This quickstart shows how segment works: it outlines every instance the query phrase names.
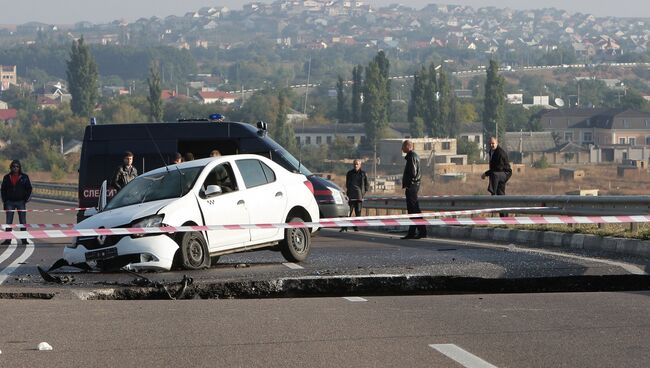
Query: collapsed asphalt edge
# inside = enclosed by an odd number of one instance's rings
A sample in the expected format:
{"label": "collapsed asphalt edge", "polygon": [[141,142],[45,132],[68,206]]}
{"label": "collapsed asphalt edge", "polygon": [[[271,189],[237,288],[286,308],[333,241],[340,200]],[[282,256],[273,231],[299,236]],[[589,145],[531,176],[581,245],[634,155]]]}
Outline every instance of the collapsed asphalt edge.
{"label": "collapsed asphalt edge", "polygon": [[[285,278],[266,280],[238,280],[196,284],[186,288],[183,299],[243,299],[321,297],[429,295],[462,294],[579,292],[632,291],[650,290],[650,275],[610,275],[592,276],[588,275],[572,276],[521,278],[489,278],[418,275],[364,275],[352,276]],[[168,286],[166,290],[155,287],[137,287],[125,285],[115,287],[90,290],[70,290],[80,300],[160,300],[169,299],[169,292],[178,292],[179,285]],[[16,293],[0,293],[0,299],[48,299],[55,298],[56,293]]]}

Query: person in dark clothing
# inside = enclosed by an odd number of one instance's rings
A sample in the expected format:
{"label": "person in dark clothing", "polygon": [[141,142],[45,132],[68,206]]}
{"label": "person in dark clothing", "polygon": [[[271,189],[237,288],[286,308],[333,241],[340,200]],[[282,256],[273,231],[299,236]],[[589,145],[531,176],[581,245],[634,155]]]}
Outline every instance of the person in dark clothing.
{"label": "person in dark clothing", "polygon": [[489,179],[488,190],[492,195],[505,195],[507,181],[509,180],[512,174],[512,170],[506,152],[498,145],[498,141],[496,137],[491,137],[489,142],[490,146],[489,157],[490,157],[489,164],[489,170],[482,174],[481,178],[485,180],[486,176]]}
{"label": "person in dark clothing", "polygon": [[[356,158],[353,162],[353,169],[347,172],[346,177],[346,189],[350,211],[349,216],[351,217],[353,213],[357,216],[361,216],[362,203],[365,195],[369,187],[367,176],[365,171],[361,170],[361,161]],[[342,227],[340,231],[347,231],[347,227]],[[355,225],[352,230],[357,231],[359,230]]]}
{"label": "person in dark clothing", "polygon": [[192,152],[186,152],[184,157],[184,161],[193,161],[195,158]]}
{"label": "person in dark clothing", "polygon": [[133,161],[134,155],[129,151],[125,151],[123,159],[123,164],[119,166],[113,178],[112,185],[117,191],[121,190],[121,189],[138,176],[137,169],[133,165]]}
{"label": "person in dark clothing", "polygon": [[[26,225],[26,203],[30,200],[32,192],[32,186],[29,177],[22,172],[21,163],[17,160],[13,160],[10,165],[10,171],[3,179],[0,190],[3,203],[3,207],[6,212],[6,224],[13,224],[14,212],[17,210],[20,224]],[[7,239],[1,243],[5,245],[10,244],[10,240]],[[28,244],[27,239],[22,239],[22,244]]]}
{"label": "person in dark clothing", "polygon": [[176,152],[172,164],[179,164],[183,162],[183,156],[178,152]]}
{"label": "person in dark clothing", "polygon": [[[408,214],[412,214],[421,213],[418,201],[418,195],[421,179],[420,161],[418,156],[413,149],[413,142],[409,140],[404,140],[402,147],[402,152],[406,154],[405,158],[406,162],[402,180],[402,186],[405,190],[407,209]],[[418,239],[427,237],[427,230],[425,225],[410,225],[406,236],[402,237],[402,239]]]}

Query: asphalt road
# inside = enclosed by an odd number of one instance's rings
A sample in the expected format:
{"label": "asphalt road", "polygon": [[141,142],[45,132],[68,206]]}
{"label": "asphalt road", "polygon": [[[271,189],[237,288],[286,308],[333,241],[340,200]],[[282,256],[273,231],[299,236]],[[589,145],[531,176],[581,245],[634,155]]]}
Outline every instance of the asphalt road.
{"label": "asphalt road", "polygon": [[[510,279],[565,276],[644,274],[649,260],[640,258],[612,258],[613,254],[569,253],[565,250],[532,248],[511,245],[435,239],[400,240],[401,233],[385,233],[366,231],[341,233],[331,229],[324,229],[313,239],[312,252],[307,261],[298,265],[287,263],[278,251],[257,251],[224,256],[208,270],[150,273],[146,276],[155,281],[179,280],[185,275],[192,277],[196,283],[209,283],[215,280],[234,279],[246,280],[275,278],[362,275],[428,275]],[[20,245],[13,247],[0,246],[0,284],[6,287],[52,287],[42,281],[36,269],[37,265],[48,267],[61,257],[63,247],[70,239],[38,239],[26,246]],[[74,273],[73,287],[94,287],[130,283],[134,276],[125,273]],[[59,212],[33,212],[28,215],[28,223],[74,223],[75,212]],[[55,204],[31,203],[30,209],[50,209],[63,207]],[[62,270],[64,274],[72,270]]]}
{"label": "asphalt road", "polygon": [[[0,338],[0,367],[369,367],[647,367],[650,356],[649,293],[566,293],[562,294],[525,294],[371,297],[360,300],[336,298],[267,299],[261,300],[119,301],[0,301],[2,334]],[[53,351],[37,351],[36,346],[45,341],[53,347]]]}

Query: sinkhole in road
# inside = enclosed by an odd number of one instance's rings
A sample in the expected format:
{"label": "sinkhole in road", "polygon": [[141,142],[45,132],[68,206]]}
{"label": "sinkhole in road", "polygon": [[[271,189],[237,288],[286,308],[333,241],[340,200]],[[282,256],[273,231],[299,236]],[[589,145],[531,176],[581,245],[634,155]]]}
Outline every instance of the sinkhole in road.
{"label": "sinkhole in road", "polygon": [[[259,280],[238,280],[196,283],[158,283],[152,286],[114,285],[110,288],[66,290],[74,293],[77,298],[85,300],[152,300],[175,299],[236,299],[371,296],[430,295],[468,294],[520,293],[580,292],[637,291],[650,290],[650,275],[590,275],[524,278],[488,278],[420,275],[362,275],[360,276],[337,276],[286,278]],[[57,291],[48,294],[29,293],[21,294],[17,292],[10,295],[0,293],[0,299],[17,298],[47,299],[56,298]],[[75,285],[64,285],[63,288],[75,289]]]}

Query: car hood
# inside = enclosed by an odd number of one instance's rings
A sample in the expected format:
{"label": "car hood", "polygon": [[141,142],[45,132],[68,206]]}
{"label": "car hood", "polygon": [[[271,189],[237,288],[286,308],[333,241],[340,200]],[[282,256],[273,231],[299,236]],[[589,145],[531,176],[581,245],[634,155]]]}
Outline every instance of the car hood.
{"label": "car hood", "polygon": [[74,227],[77,229],[83,229],[106,228],[118,227],[130,224],[134,221],[146,217],[157,214],[161,209],[178,198],[171,198],[162,200],[138,204],[118,208],[101,212],[79,223]]}

